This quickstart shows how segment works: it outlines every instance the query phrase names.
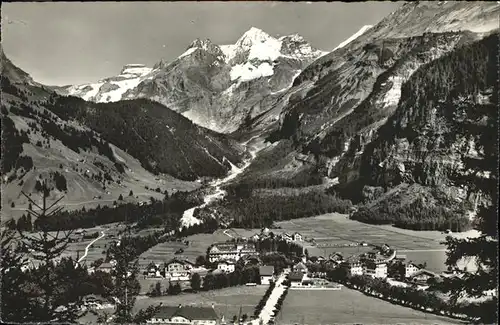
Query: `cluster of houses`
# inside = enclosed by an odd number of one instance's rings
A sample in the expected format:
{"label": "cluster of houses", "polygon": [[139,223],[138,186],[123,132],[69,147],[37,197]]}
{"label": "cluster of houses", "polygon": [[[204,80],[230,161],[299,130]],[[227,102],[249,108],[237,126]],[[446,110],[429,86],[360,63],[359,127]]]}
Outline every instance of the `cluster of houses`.
{"label": "cluster of houses", "polygon": [[[300,242],[304,241],[304,238],[300,233],[296,232],[291,234],[290,233],[286,233],[274,234],[275,238],[282,239],[288,242]],[[263,228],[260,233],[256,233],[251,237],[250,238],[255,241],[264,239],[269,237],[271,233],[270,229],[268,228]]]}

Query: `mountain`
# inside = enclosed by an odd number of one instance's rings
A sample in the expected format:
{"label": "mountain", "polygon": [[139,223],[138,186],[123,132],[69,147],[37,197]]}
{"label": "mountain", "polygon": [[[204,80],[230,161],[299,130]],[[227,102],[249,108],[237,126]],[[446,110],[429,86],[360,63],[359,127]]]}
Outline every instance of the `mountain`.
{"label": "mountain", "polygon": [[[37,83],[25,72],[14,65],[1,51],[2,168],[2,208],[12,209],[12,213],[21,213],[27,203],[19,192],[37,193],[37,181],[44,179],[53,183],[60,192],[66,193],[65,203],[71,208],[80,208],[85,205],[109,204],[116,200],[120,194],[127,200],[147,200],[151,197],[162,197],[165,191],[193,189],[200,186],[192,182],[202,177],[220,177],[242,162],[244,154],[242,146],[222,135],[198,126],[179,114],[158,103],[144,99],[107,103],[92,103],[76,97],[59,95],[50,88]],[[121,74],[129,76],[142,76],[144,67],[129,66]],[[129,197],[130,189],[135,194]]]}
{"label": "mountain", "polygon": [[130,69],[126,66],[119,76],[109,78],[95,83],[66,87],[58,92],[77,96],[94,102],[110,102],[126,99],[146,98],[159,102],[190,119],[197,124],[222,133],[230,133],[268,109],[269,98],[275,98],[292,84],[293,80],[306,66],[325,53],[314,48],[298,34],[275,38],[257,28],[251,28],[238,39],[235,44],[225,45],[217,45],[206,39],[193,41],[184,53],[171,62],[159,61],[151,70],[142,66],[135,68],[137,73],[130,73]]}
{"label": "mountain", "polygon": [[366,25],[364,26],[354,34],[344,41],[339,44],[334,50],[344,47],[351,42],[363,34],[368,30],[374,26],[371,25]]}
{"label": "mountain", "polygon": [[[472,69],[462,67],[474,66],[484,74],[485,69],[494,69],[496,60],[492,53],[496,46],[500,6],[493,2],[411,2],[403,5],[376,25],[361,33],[344,46],[336,49],[313,62],[294,79],[293,86],[280,94],[280,98],[273,106],[272,115],[262,114],[258,119],[271,120],[273,115],[280,114],[268,139],[273,145],[264,149],[241,177],[240,183],[254,188],[317,184],[318,174],[333,185],[332,191],[357,203],[387,208],[405,206],[422,199],[431,206],[442,206],[452,209],[459,209],[462,214],[473,215],[477,204],[481,204],[473,190],[456,186],[451,176],[458,173],[475,141],[479,141],[478,135],[466,135],[457,131],[458,125],[463,128],[465,122],[459,118],[458,107],[465,106],[477,119],[486,118],[483,105],[495,102],[496,85],[489,79],[485,85]],[[458,87],[465,83],[471,83],[471,89]],[[266,132],[274,125],[270,121]],[[462,53],[475,53],[469,56]]]}

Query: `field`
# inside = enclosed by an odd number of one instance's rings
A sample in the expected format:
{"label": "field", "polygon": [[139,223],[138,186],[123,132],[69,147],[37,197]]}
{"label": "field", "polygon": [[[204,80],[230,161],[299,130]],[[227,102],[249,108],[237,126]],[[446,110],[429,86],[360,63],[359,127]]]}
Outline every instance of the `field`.
{"label": "field", "polygon": [[[144,296],[138,296],[134,306],[133,312],[161,303],[164,305],[176,306],[180,304],[189,305],[205,306],[209,307],[213,305],[219,316],[223,314],[226,320],[232,319],[233,315],[237,315],[241,307],[242,314],[253,315],[254,309],[257,304],[263,296],[267,286],[248,287],[244,286],[242,287],[234,287],[206,292],[202,292],[194,294],[183,294],[176,296],[167,296],[152,298]],[[95,322],[95,317],[88,315],[80,320],[80,322],[91,323]]]}
{"label": "field", "polygon": [[444,317],[431,314],[392,304],[388,302],[375,298],[367,296],[357,291],[342,287],[341,291],[324,291],[290,290],[284,302],[281,313],[276,318],[278,324],[312,324],[316,325],[337,323],[336,324],[356,323],[371,324],[460,324],[460,322]]}
{"label": "field", "polygon": [[[442,243],[447,235],[437,231],[416,231],[396,228],[388,225],[371,225],[348,219],[347,215],[332,213],[309,218],[303,218],[277,222],[276,225],[281,229],[271,229],[275,233],[291,233],[298,232],[305,237],[304,246],[311,256],[327,256],[334,252],[340,252],[347,255],[363,253],[371,250],[373,248],[360,246],[350,247],[333,247],[337,245],[364,242],[375,245],[387,244],[397,250],[398,254],[406,255],[407,259],[419,263],[427,262],[427,268],[438,273],[446,270],[444,263],[446,256],[445,252],[446,248]],[[227,230],[227,234],[249,237],[261,229],[238,229]],[[455,237],[477,236],[476,230],[465,233],[451,234]],[[317,245],[314,246],[306,241],[313,238]],[[473,262],[466,264],[469,270],[474,268]],[[461,266],[466,266],[463,262]],[[328,245],[323,247],[320,245]]]}
{"label": "field", "polygon": [[[193,262],[195,261],[196,257],[201,255],[205,256],[207,249],[213,242],[226,241],[230,239],[230,236],[224,234],[222,230],[218,230],[213,234],[198,234],[186,237],[186,239],[189,243],[188,247],[182,242],[167,242],[158,244],[139,256],[140,267],[148,265],[151,261],[159,263],[166,262],[174,257],[185,258]],[[185,252],[177,255],[173,253],[181,247]]]}

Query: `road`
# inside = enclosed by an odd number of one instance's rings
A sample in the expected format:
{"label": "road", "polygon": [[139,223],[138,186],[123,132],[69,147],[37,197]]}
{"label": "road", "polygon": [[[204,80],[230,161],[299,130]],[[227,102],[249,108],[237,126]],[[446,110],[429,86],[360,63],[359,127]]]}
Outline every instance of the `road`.
{"label": "road", "polygon": [[77,261],[80,262],[85,259],[88,254],[88,251],[91,246],[98,240],[104,237],[105,236],[105,232],[103,231],[101,231],[101,235],[88,244],[85,249],[85,254]]}
{"label": "road", "polygon": [[281,284],[286,280],[288,273],[289,272],[285,271],[281,273],[276,282],[276,284],[267,301],[260,313],[258,318],[254,320],[249,324],[253,325],[257,325],[261,323],[268,324],[271,319],[273,313],[274,307],[286,288],[286,287]]}

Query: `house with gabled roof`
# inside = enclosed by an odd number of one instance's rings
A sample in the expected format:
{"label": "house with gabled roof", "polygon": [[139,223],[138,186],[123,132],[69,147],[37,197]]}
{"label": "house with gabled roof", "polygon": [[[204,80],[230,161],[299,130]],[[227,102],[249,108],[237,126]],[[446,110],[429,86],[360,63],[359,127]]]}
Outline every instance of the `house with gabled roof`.
{"label": "house with gabled roof", "polygon": [[225,273],[231,273],[235,271],[235,269],[236,261],[232,260],[222,260],[217,263],[217,268]]}
{"label": "house with gabled roof", "polygon": [[271,266],[267,265],[265,266],[260,266],[259,268],[259,272],[261,283],[261,284],[265,285],[269,285],[271,283],[270,282],[274,281],[274,266]]}
{"label": "house with gabled roof", "polygon": [[213,306],[211,307],[191,306],[187,305],[187,306],[180,305],[178,306],[161,306],[159,309],[146,323],[153,324],[171,324],[214,325],[220,324],[220,319]]}
{"label": "house with gabled roof", "polygon": [[190,276],[190,270],[192,269],[192,265],[184,260],[178,258],[174,258],[164,264],[164,269],[165,277],[173,281],[185,281],[189,280]]}
{"label": "house with gabled roof", "polygon": [[304,274],[306,274],[308,272],[308,268],[307,267],[303,262],[300,262],[293,266],[292,270],[295,272],[300,272]]}
{"label": "house with gabled roof", "polygon": [[303,237],[300,233],[296,232],[292,235],[292,240],[295,241],[303,241]]}

